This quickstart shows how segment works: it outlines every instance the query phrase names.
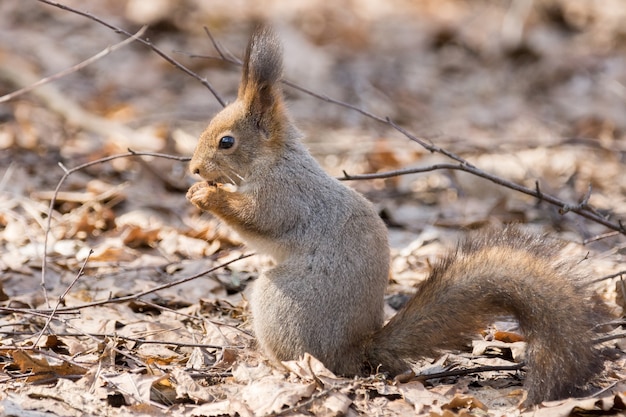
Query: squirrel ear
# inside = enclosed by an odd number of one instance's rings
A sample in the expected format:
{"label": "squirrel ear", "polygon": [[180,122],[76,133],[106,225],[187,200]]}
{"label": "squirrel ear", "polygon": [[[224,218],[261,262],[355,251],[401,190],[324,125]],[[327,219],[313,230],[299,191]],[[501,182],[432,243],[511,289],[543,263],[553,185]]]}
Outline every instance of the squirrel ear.
{"label": "squirrel ear", "polygon": [[[249,42],[244,59],[242,78],[238,93],[238,98],[244,101],[259,125],[264,125],[263,120],[282,97],[281,90],[278,83],[282,75],[282,45],[270,27],[263,25],[254,32]],[[265,125],[265,129],[270,128]]]}

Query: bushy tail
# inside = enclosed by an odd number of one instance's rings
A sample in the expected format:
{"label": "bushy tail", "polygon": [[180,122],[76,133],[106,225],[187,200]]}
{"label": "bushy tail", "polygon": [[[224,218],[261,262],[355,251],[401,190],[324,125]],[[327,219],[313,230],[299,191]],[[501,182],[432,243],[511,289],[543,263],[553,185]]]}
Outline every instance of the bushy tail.
{"label": "bushy tail", "polygon": [[525,387],[528,391],[527,404],[573,396],[601,369],[602,361],[593,344],[593,328],[600,316],[589,302],[580,280],[567,265],[560,263],[556,255],[563,245],[537,236],[525,234],[513,228],[480,234],[462,244],[436,267],[415,296],[388,324],[374,335],[367,348],[368,361],[372,366],[382,365],[382,369],[392,373],[404,372],[407,368],[406,360],[436,356],[441,349],[458,349],[466,346],[470,338],[497,316],[513,314],[518,320],[527,340],[527,373]]}

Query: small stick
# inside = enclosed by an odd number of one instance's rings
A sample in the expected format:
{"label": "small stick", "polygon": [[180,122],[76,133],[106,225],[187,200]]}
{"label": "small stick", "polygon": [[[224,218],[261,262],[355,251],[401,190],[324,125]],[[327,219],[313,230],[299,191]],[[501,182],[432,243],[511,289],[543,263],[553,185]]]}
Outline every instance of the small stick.
{"label": "small stick", "polygon": [[619,234],[619,232],[615,231],[610,231],[612,232],[608,232],[583,240],[583,245],[601,240],[615,236]]}
{"label": "small stick", "polygon": [[[102,339],[118,339],[133,342],[140,344],[156,344],[169,345],[179,347],[197,347],[211,349],[244,349],[244,346],[220,345],[181,342],[158,340],[148,340],[144,338],[140,338],[120,335],[116,334],[100,333],[89,333],[78,332],[74,333],[55,333],[55,336],[64,337],[94,337]],[[12,346],[0,346],[0,351],[7,351],[16,350],[16,347]],[[25,333],[7,332],[0,332],[1,334],[10,335],[19,335]],[[34,345],[30,350],[38,351]]]}
{"label": "small stick", "polygon": [[[572,212],[595,222],[603,225],[619,233],[626,235],[626,228],[622,225],[621,221],[616,224],[608,220],[589,208],[585,201],[576,205],[572,205],[556,197],[540,192],[537,183],[535,189],[529,188],[497,176],[486,172],[468,163],[453,164],[445,163],[425,167],[405,169],[391,171],[372,174],[351,175],[344,171],[344,176],[337,179],[342,180],[365,180],[387,178],[415,173],[426,172],[445,169],[464,171],[510,189],[532,196],[541,201],[545,201],[560,208],[561,215],[567,212]],[[588,200],[588,194],[584,197]]]}
{"label": "small stick", "polygon": [[[225,102],[210,83],[204,78],[194,72],[168,55],[149,41],[142,38],[137,38],[136,40],[149,48],[162,58],[178,69],[198,80],[210,91],[218,102],[224,107],[227,106]],[[38,1],[60,9],[74,13],[94,21],[118,33],[124,34],[128,37],[132,37],[132,34],[125,30],[106,22],[90,13],[81,11],[54,1],[48,0],[38,0]]]}
{"label": "small stick", "polygon": [[97,54],[71,67],[61,71],[53,75],[43,78],[32,84],[0,97],[0,103],[3,103],[13,99],[18,96],[28,92],[40,86],[56,80],[75,72],[93,63],[114,51],[136,40],[145,33],[147,26],[143,26],[140,30],[130,37],[116,44],[106,48]]}
{"label": "small stick", "polygon": [[[424,139],[417,137],[396,123],[389,117],[382,117],[356,106],[313,91],[283,78],[282,83],[301,92],[326,102],[355,111],[368,118],[390,126],[403,135],[432,153],[439,153],[459,163],[459,165],[451,164],[440,164],[425,168],[404,169],[372,174],[350,175],[344,171],[344,176],[339,180],[365,180],[387,178],[421,172],[426,172],[441,169],[451,169],[464,171],[510,189],[535,197],[540,201],[544,201],[559,208],[561,214],[572,212],[604,226],[620,234],[626,235],[626,227],[620,218],[616,223],[610,221],[588,204],[591,194],[591,186],[581,202],[574,205],[542,192],[539,185],[539,181],[535,181],[535,189],[528,188],[484,171],[475,166],[465,159],[443,148],[437,146]],[[240,60],[226,56],[222,49],[207,29],[205,29],[219,56],[211,57],[196,55],[190,57],[219,59],[237,66],[242,64]]]}
{"label": "small stick", "polygon": [[[187,277],[143,291],[139,293],[121,297],[87,303],[81,305],[70,307],[61,307],[55,310],[57,312],[67,312],[76,311],[85,308],[109,304],[115,304],[138,299],[143,296],[149,294],[187,282],[201,277],[214,271],[225,267],[240,260],[253,256],[254,252],[247,254],[243,254],[236,258],[191,276]],[[5,307],[0,307],[0,311],[6,311],[14,313],[29,313],[48,314],[54,310],[49,309],[45,310],[27,309],[21,309]]]}
{"label": "small stick", "polygon": [[43,251],[42,257],[41,280],[40,286],[41,286],[46,304],[49,308],[50,305],[45,287],[45,280],[47,269],[47,251],[53,211],[61,187],[67,178],[73,173],[91,166],[107,162],[115,159],[128,157],[147,156],[157,157],[182,161],[188,161],[189,157],[181,157],[164,154],[148,152],[136,152],[130,149],[128,153],[113,155],[85,163],[71,169],[68,169],[59,162],[59,166],[63,169],[64,174],[57,184],[49,205],[47,216],[46,228],[45,229]]}
{"label": "small stick", "polygon": [[50,314],[47,319],[37,338],[34,343],[34,346],[37,346],[40,340],[47,329],[54,316],[60,305],[63,301],[71,289],[79,279],[83,276],[85,267],[90,257],[93,253],[93,249],[90,249],[88,254],[80,268],[74,279],[70,284],[65,290],[62,295],[60,295],[55,306]]}
{"label": "small stick", "polygon": [[589,282],[589,284],[592,284],[600,282],[620,276],[626,275],[626,270],[621,270],[621,271],[595,279]]}
{"label": "small stick", "polygon": [[497,371],[502,371],[517,370],[522,369],[524,365],[523,363],[513,365],[493,366],[484,366],[454,370],[439,372],[430,374],[418,375],[414,379],[421,380],[426,380],[442,378],[446,377],[459,376],[463,376],[478,373]]}

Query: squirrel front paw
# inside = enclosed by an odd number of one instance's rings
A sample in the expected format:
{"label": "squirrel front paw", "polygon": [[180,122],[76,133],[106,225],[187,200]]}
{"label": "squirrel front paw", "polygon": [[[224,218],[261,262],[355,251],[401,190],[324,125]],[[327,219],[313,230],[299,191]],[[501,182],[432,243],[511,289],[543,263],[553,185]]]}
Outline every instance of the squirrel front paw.
{"label": "squirrel front paw", "polygon": [[201,181],[203,182],[198,182],[192,185],[187,192],[186,197],[189,201],[197,207],[201,209],[206,211],[210,210],[211,202],[212,198],[218,190],[217,186],[205,181]]}

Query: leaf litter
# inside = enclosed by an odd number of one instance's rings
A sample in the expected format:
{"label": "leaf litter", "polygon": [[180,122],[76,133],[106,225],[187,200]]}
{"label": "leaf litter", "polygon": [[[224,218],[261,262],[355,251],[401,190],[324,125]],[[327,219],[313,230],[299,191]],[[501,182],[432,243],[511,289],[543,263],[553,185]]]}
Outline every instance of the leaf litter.
{"label": "leaf litter", "polygon": [[[221,107],[203,86],[137,45],[128,45],[76,72],[5,103],[0,106],[0,299],[3,309],[0,318],[1,411],[14,416],[151,415],[209,416],[228,415],[521,415],[523,371],[490,370],[473,375],[445,375],[451,371],[480,366],[508,365],[521,361],[517,329],[506,321],[498,322],[473,343],[473,352],[452,353],[414,365],[419,379],[397,384],[380,375],[351,379],[336,377],[311,356],[284,363],[282,370],[267,364],[255,349],[246,306],[245,287],[269,262],[261,256],[248,257],[237,236],[210,216],[195,211],[183,198],[191,181],[184,162],[149,156],[116,159],[73,172],[56,194],[54,190],[66,169],[131,150],[189,156],[207,119]],[[392,10],[382,1],[332,5],[315,0],[292,5],[266,0],[242,9],[230,3],[105,1],[90,5],[93,14],[126,27],[148,24],[149,37],[169,54],[197,71],[231,99],[237,90],[238,69],[218,61],[187,57],[210,50],[205,25],[238,57],[257,16],[274,19],[285,42],[287,77],[312,89],[390,118],[489,172],[532,188],[539,179],[542,191],[576,203],[592,188],[589,203],[605,214],[624,219],[626,129],[623,3],[609,0],[600,7],[584,1],[541,0],[501,4],[448,1],[398,2]],[[624,237],[595,240],[606,228],[547,206],[509,189],[457,171],[436,171],[424,174],[350,183],[373,200],[389,224],[393,255],[388,305],[401,304],[441,255],[466,229],[492,222],[516,221],[575,243],[568,255],[587,264],[592,278],[614,277],[597,282],[598,294],[620,311]],[[71,66],[122,40],[91,21],[42,4],[0,3],[0,96]],[[334,175],[431,166],[444,160],[356,113],[287,88],[290,107],[315,157]],[[615,355],[593,397],[542,404],[532,415],[607,414],[624,411],[624,359]],[[623,343],[612,341],[607,346],[623,350]]]}

